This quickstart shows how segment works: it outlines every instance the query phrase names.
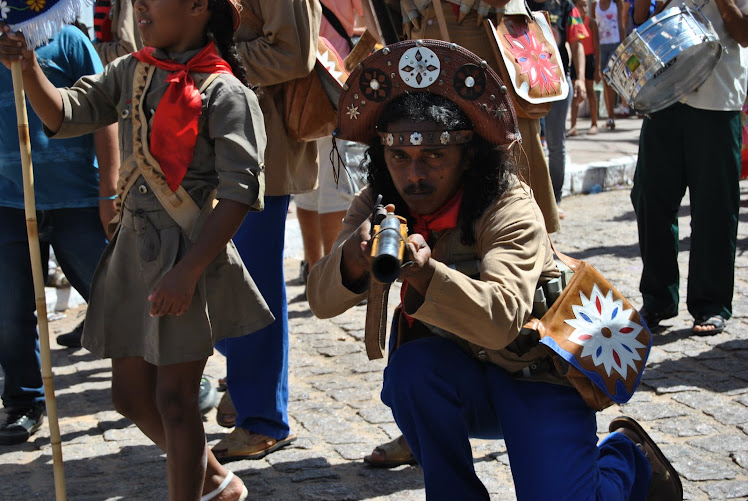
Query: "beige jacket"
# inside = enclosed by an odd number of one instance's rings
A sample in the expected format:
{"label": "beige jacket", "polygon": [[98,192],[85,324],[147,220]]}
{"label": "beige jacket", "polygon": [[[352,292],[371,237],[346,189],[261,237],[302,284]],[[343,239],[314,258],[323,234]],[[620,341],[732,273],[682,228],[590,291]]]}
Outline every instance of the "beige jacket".
{"label": "beige jacket", "polygon": [[265,154],[266,174],[266,194],[273,196],[300,193],[314,189],[317,181],[318,167],[316,142],[300,142],[290,139],[285,130],[282,111],[284,106],[283,83],[310,74],[316,61],[316,51],[321,19],[321,7],[318,0],[242,0],[243,9],[248,9],[263,22],[263,33],[254,32],[245,22],[237,32],[239,53],[250,83],[261,87],[260,104],[264,115],[268,144]]}
{"label": "beige jacket", "polygon": [[[448,230],[438,235],[431,257],[438,262],[425,297],[409,288],[402,309],[416,319],[445,331],[460,345],[479,359],[490,361],[513,373],[547,357],[546,352],[534,342],[530,351],[519,356],[510,351],[517,347],[520,330],[529,317],[536,287],[559,275],[541,214],[525,183],[516,182],[514,186],[492,204],[477,222],[475,256],[456,256],[452,250],[460,247],[449,240],[459,238],[459,229]],[[339,315],[366,297],[366,291],[357,294],[343,285],[340,269],[344,242],[371,213],[374,202],[373,191],[367,188],[356,196],[343,221],[343,227],[330,254],[326,256],[311,270],[307,293],[310,306],[316,317],[327,318]],[[457,261],[461,262],[471,258],[480,260],[480,278],[472,278],[447,266]],[[411,337],[408,332],[399,332],[400,344]],[[407,329],[401,322],[401,331]]]}
{"label": "beige jacket", "polygon": [[132,0],[112,0],[111,6],[113,42],[105,42],[93,44],[104,66],[117,58],[131,53],[141,49],[143,45],[139,31],[136,25]]}

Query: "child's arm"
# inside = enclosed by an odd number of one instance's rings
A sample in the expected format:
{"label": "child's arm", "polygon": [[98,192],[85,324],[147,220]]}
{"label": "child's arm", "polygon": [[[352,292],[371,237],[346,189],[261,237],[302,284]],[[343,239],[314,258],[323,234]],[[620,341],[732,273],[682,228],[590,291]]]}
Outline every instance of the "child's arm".
{"label": "child's arm", "polygon": [[162,279],[148,298],[152,303],[150,311],[150,316],[182,315],[189,309],[197,282],[206,268],[226,245],[238,229],[249,209],[249,206],[229,199],[221,199],[207,220],[197,240],[184,257]]}
{"label": "child's arm", "polygon": [[55,131],[59,129],[63,119],[62,99],[57,89],[49,81],[37,63],[34,51],[26,49],[26,40],[21,32],[11,33],[10,26],[0,20],[0,62],[10,69],[13,62],[20,62],[23,76],[24,90],[34,110],[42,121],[50,130]]}
{"label": "child's arm", "polygon": [[94,132],[94,145],[99,171],[99,214],[105,232],[108,238],[112,237],[108,227],[110,222],[116,215],[115,201],[113,197],[116,193],[116,188],[119,172],[120,161],[118,139],[118,124],[113,124],[109,126]]}

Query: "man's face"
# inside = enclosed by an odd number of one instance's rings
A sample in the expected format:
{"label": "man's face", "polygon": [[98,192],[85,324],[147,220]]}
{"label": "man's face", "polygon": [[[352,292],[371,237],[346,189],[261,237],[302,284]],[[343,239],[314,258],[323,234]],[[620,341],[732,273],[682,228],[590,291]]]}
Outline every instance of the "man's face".
{"label": "man's face", "polygon": [[[385,146],[384,150],[385,162],[396,189],[408,206],[411,213],[423,215],[435,212],[450,200],[462,185],[462,177],[469,164],[463,145],[450,144],[452,145]],[[386,132],[409,134],[420,132],[424,137],[429,132],[440,131],[442,127],[432,122],[414,122],[410,120],[400,120],[389,125]]]}

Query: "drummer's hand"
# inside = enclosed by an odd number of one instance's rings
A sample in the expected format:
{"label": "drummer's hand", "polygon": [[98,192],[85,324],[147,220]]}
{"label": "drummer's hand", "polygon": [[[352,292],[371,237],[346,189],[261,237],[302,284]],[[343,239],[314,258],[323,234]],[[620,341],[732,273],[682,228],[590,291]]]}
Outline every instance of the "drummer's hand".
{"label": "drummer's hand", "polygon": [[20,31],[13,33],[10,27],[7,23],[0,21],[0,62],[7,67],[10,68],[13,62],[21,61],[21,67],[25,71],[34,60],[34,51],[26,49],[26,40],[24,36]]}
{"label": "drummer's hand", "polygon": [[583,102],[586,98],[586,90],[584,80],[580,79],[575,80],[573,85],[574,87],[574,97]]}

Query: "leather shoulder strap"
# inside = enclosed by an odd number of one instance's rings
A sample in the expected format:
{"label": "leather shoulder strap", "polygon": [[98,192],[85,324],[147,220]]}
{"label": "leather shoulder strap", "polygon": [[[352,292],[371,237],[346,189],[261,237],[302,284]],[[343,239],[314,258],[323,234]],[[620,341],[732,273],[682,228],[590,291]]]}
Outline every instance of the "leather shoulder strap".
{"label": "leather shoulder strap", "polygon": [[[131,170],[127,183],[122,186],[123,192],[120,196],[123,203],[127,193],[136,179],[138,174],[142,175],[164,208],[183,230],[188,238],[193,239],[197,223],[203,210],[212,210],[212,200],[208,200],[201,210],[183,187],[179,186],[176,192],[170,189],[158,162],[150,153],[148,145],[148,123],[143,114],[144,96],[151,82],[156,67],[139,62],[134,73],[133,82],[132,113],[133,135],[133,161],[125,163]],[[200,88],[200,93],[215,80],[215,75],[210,75]]]}
{"label": "leather shoulder strap", "polygon": [[551,248],[558,258],[571,269],[575,272],[579,270],[583,261],[571,257],[558,251],[555,247],[549,235],[549,240]]}
{"label": "leather shoulder strap", "polygon": [[247,26],[258,34],[262,34],[263,32],[264,22],[250,9],[244,6],[241,11],[241,22],[247,25]]}

